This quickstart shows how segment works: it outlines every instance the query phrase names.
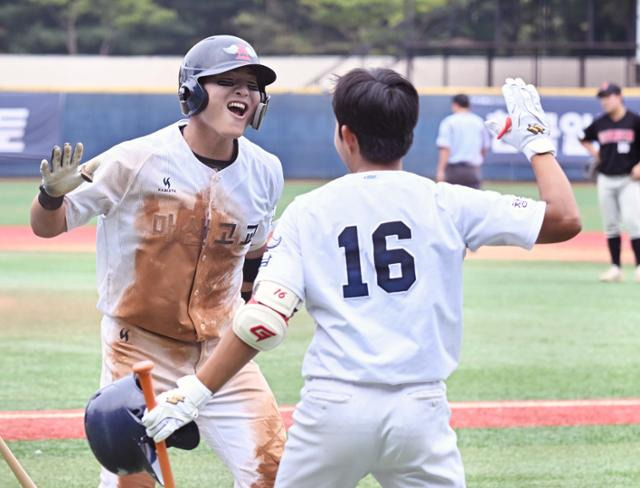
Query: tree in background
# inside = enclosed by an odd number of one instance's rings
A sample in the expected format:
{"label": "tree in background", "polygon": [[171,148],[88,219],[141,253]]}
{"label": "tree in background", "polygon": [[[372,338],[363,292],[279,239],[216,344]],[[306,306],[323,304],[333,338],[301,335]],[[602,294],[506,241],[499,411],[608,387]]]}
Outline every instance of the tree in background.
{"label": "tree in background", "polygon": [[260,46],[260,54],[276,54],[280,53],[293,54],[309,54],[322,52],[322,47],[317,45],[317,40],[325,35],[329,36],[333,34],[312,22],[309,10],[300,0],[266,0],[264,1],[254,1],[252,6],[239,11],[233,18],[233,29],[235,34],[250,39],[252,43]]}
{"label": "tree in background", "polygon": [[[181,54],[203,37],[218,33],[231,34],[245,37],[258,46],[261,54],[334,54],[373,53],[403,56],[410,45],[415,54],[430,54],[442,52],[443,44],[473,48],[479,42],[496,43],[500,55],[514,54],[511,47],[516,44],[547,42],[555,45],[543,54],[573,54],[570,46],[562,47],[563,43],[583,43],[606,42],[627,43],[632,46],[626,55],[634,55],[636,0],[269,0],[217,0],[213,2],[196,0],[0,0],[0,52],[18,53],[123,54]],[[623,54],[619,47],[610,52],[599,50],[599,54]]]}
{"label": "tree in background", "polygon": [[2,24],[0,35],[7,34],[1,37],[4,50],[11,52],[54,53],[80,54],[89,53],[110,54],[114,46],[122,47],[125,54],[144,54],[163,46],[162,37],[157,33],[169,31],[178,18],[176,11],[168,8],[161,7],[152,0],[28,0],[22,3],[2,2],[0,6],[0,16]]}
{"label": "tree in background", "polygon": [[[446,5],[446,0],[300,0],[300,3],[308,7],[311,19],[316,23],[335,30],[338,35],[325,41],[328,50],[349,51],[355,48],[364,53],[371,51],[392,54],[398,53],[398,47],[407,36],[406,25],[409,16],[427,16],[433,11]],[[407,11],[410,5],[411,12]]]}
{"label": "tree in background", "polygon": [[121,52],[129,54],[144,54],[160,49],[165,49],[172,44],[166,40],[171,38],[174,32],[178,17],[178,13],[172,9],[158,6],[153,0],[95,0],[91,2],[99,9],[98,30],[100,42],[98,53],[105,55],[114,52]]}

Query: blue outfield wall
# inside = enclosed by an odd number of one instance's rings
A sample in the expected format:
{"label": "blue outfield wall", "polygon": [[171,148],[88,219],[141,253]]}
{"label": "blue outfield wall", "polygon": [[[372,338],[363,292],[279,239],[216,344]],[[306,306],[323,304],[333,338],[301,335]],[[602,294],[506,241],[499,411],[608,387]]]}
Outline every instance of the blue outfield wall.
{"label": "blue outfield wall", "polygon": [[[48,156],[52,144],[84,142],[86,158],[95,156],[118,142],[140,136],[165,126],[180,118],[176,95],[166,94],[68,93],[0,93],[0,177],[39,175],[39,160]],[[286,178],[331,178],[344,174],[345,170],[333,148],[334,121],[329,94],[282,93],[273,95],[267,116],[259,132],[249,128],[246,136],[281,158]],[[547,96],[542,99],[558,148],[558,158],[573,181],[583,180],[589,159],[578,141],[581,130],[600,112],[596,97],[572,96]],[[420,119],[415,133],[414,144],[405,160],[405,169],[427,176],[434,175],[437,159],[436,135],[440,121],[450,113],[450,95],[421,95]],[[525,158],[498,140],[494,142],[484,166],[484,178],[496,180],[532,180],[533,173]],[[471,95],[473,111],[485,118],[504,118],[506,114],[502,97],[497,95]],[[640,98],[627,98],[627,105],[634,110],[640,108]]]}

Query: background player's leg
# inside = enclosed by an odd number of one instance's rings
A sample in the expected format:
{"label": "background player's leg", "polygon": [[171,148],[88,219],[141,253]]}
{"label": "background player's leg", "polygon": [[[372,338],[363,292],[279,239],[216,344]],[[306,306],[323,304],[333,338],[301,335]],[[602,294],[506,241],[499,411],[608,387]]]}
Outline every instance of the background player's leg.
{"label": "background player's leg", "polygon": [[611,263],[611,267],[599,276],[601,281],[609,282],[620,281],[622,278],[622,273],[620,269],[620,220],[621,216],[619,202],[619,191],[620,183],[619,178],[599,174],[597,181],[598,198],[603,222],[604,230],[607,240]]}
{"label": "background player's leg", "polygon": [[607,237],[607,244],[611,260],[611,263],[617,267],[621,267],[621,235]]}
{"label": "background player's leg", "polygon": [[363,388],[345,383],[326,380],[318,380],[306,384],[293,416],[294,423],[289,431],[285,451],[277,477],[275,487],[280,488],[298,488],[302,487],[325,488],[352,488],[369,473],[378,456],[380,443],[377,438],[380,412],[379,404],[371,403],[367,397],[361,394]]}
{"label": "background player's leg", "polygon": [[635,262],[636,268],[634,274],[634,278],[636,282],[640,283],[640,236],[635,238],[632,237],[631,242],[632,249],[635,257]]}
{"label": "background player's leg", "polygon": [[197,423],[204,440],[218,455],[235,477],[235,488],[248,488],[257,486],[264,488],[273,486],[280,459],[284,449],[285,431],[283,422],[273,395],[257,364],[250,362],[215,395],[200,411]]}
{"label": "background player's leg", "polygon": [[640,182],[633,180],[629,177],[621,191],[620,196],[620,202],[623,224],[628,231],[631,239],[631,245],[634,255],[636,268],[634,273],[635,281],[640,283]]}
{"label": "background player's leg", "polygon": [[451,411],[447,399],[444,383],[407,387],[397,393],[392,403],[393,416],[385,423],[384,444],[380,461],[373,471],[374,476],[384,488],[465,488],[464,470],[460,453],[457,447],[457,437],[449,424]]}

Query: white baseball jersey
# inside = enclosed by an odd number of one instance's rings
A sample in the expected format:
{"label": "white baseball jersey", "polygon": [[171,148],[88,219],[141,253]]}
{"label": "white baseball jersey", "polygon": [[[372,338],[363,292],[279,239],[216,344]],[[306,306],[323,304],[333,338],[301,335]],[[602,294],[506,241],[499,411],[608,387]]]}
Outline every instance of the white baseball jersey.
{"label": "white baseball jersey", "polygon": [[149,135],[120,144],[98,157],[103,161],[92,183],[85,183],[65,197],[67,229],[84,224],[97,214],[97,276],[99,297],[98,309],[105,314],[168,337],[189,341],[218,337],[221,329],[227,326],[241,300],[239,292],[242,281],[242,267],[246,253],[263,245],[268,236],[275,207],[283,188],[282,168],[279,159],[243,137],[238,140],[238,157],[231,165],[217,172],[196,159],[179,128],[187,122],[180,121]]}
{"label": "white baseball jersey", "polygon": [[474,250],[483,245],[513,245],[530,248],[535,244],[543,220],[546,203],[443,183],[437,184],[426,178],[402,171],[377,171],[346,175],[296,199],[285,211],[275,228],[256,281],[269,280],[285,286],[302,298],[317,327],[304,359],[302,372],[305,378],[330,378],[352,382],[403,384],[444,380],[457,367],[462,333],[462,266],[466,248]]}
{"label": "white baseball jersey", "polygon": [[464,162],[478,166],[482,164],[483,160],[482,150],[487,150],[490,146],[491,142],[489,133],[485,127],[483,119],[474,113],[465,111],[454,113],[448,116],[441,122],[436,143],[438,147],[447,147],[450,151],[448,163],[453,164]]}

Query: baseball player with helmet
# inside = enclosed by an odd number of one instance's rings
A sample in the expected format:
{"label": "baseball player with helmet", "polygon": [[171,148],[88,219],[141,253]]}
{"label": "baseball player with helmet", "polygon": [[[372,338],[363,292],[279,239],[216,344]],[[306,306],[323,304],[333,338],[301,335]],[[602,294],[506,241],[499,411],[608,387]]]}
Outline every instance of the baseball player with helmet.
{"label": "baseball player with helmet", "polygon": [[[154,383],[163,391],[178,384],[199,400],[200,414],[197,423],[203,438],[233,473],[236,487],[272,487],[286,435],[273,394],[255,362],[246,364],[214,398],[192,375],[217,346],[224,331],[230,326],[236,309],[249,297],[271,227],[275,207],[284,186],[280,160],[242,136],[248,125],[259,129],[269,101],[265,87],[275,81],[277,75],[262,63],[249,43],[234,36],[212,36],[199,42],[188,51],[179,70],[179,101],[185,119],[143,137],[121,143],[81,166],[82,146],[54,148],[51,163],[42,162],[42,187],[32,206],[31,225],[37,236],[51,237],[84,224],[97,215],[97,272],[103,353],[102,387],[130,373],[133,364],[144,359],[154,360]],[[152,487],[155,481],[147,473],[119,478],[103,469],[100,487]]]}
{"label": "baseball player with helmet", "polygon": [[[402,171],[402,158],[410,148],[418,116],[419,96],[409,81],[389,69],[353,70],[338,80],[332,100],[336,120],[335,147],[350,173],[298,198],[286,209],[271,237],[251,301],[237,311],[232,329],[223,336],[221,345],[185,385],[160,395],[158,405],[142,418],[148,434],[160,441],[196,416],[203,401],[199,389],[207,389],[215,396],[232,374],[259,351],[275,348],[286,335],[288,319],[304,300],[317,328],[305,356],[302,371],[305,381],[276,480],[276,487],[350,488],[370,472],[384,487],[464,487],[465,477],[455,434],[449,425],[450,412],[444,382],[458,364],[462,330],[462,264],[467,249],[475,250],[482,245],[513,245],[530,248],[536,243],[561,242],[580,232],[580,215],[568,180],[555,158],[546,120],[536,89],[519,79],[507,79],[503,91],[510,117],[506,124],[491,123],[490,130],[528,156],[535,173],[541,202],[439,182]],[[193,383],[201,385],[194,395]]]}
{"label": "baseball player with helmet", "polygon": [[[618,85],[606,82],[596,92],[605,113],[592,122],[585,130],[581,141],[584,147],[595,160],[594,170],[597,174],[597,181],[598,198],[612,266],[600,275],[600,280],[604,282],[615,282],[622,281],[623,275],[621,268],[621,222],[629,233],[636,263],[635,281],[640,283],[640,116],[625,107],[622,97],[622,91]],[[593,142],[599,142],[599,148],[594,147]]]}

